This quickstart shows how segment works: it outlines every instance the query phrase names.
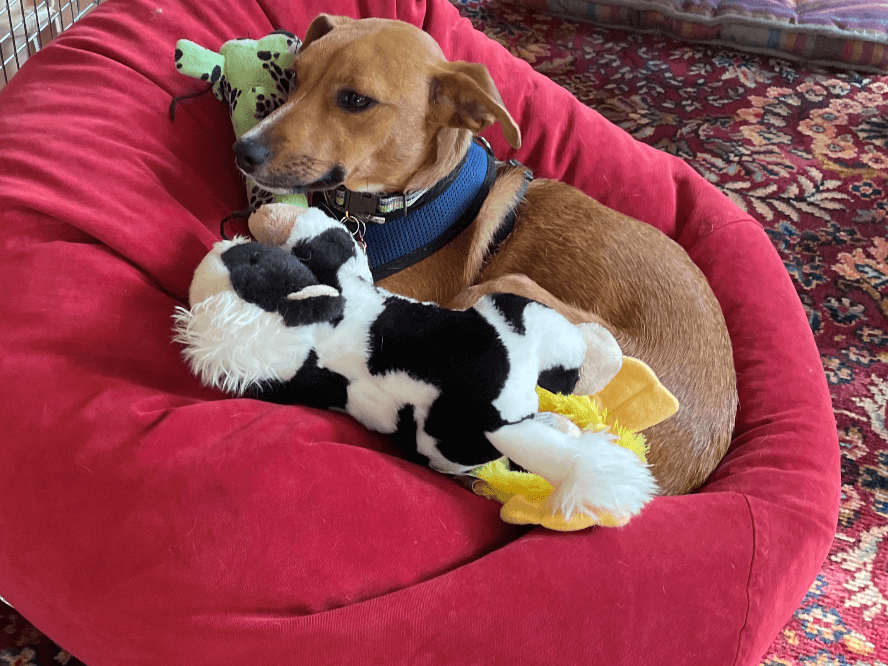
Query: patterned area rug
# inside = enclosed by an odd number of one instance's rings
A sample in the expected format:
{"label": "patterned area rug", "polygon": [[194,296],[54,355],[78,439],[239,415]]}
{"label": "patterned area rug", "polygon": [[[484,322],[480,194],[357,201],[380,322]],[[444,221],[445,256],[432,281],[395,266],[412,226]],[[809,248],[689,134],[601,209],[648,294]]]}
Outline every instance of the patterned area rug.
{"label": "patterned area rug", "polygon": [[638,139],[685,160],[764,225],[794,281],[818,343],[833,398],[842,449],[843,496],[836,539],[820,574],[799,608],[767,652],[761,666],[888,666],[888,432],[885,413],[888,402],[888,105],[888,78],[816,69],[779,60],[678,42],[664,37],[608,30],[544,15],[498,0],[462,0],[456,6],[480,29]]}
{"label": "patterned area rug", "polygon": [[[836,539],[823,569],[800,606],[767,653],[760,666],[888,666],[888,430],[885,423],[888,400],[888,112],[888,79],[808,68],[787,62],[677,42],[663,37],[610,31],[534,13],[498,0],[462,0],[460,10],[482,30],[640,140],[681,157],[763,223],[793,278],[818,343],[832,392],[843,453],[843,501]],[[0,666],[80,665],[79,661],[44,637],[13,610],[0,603]]]}

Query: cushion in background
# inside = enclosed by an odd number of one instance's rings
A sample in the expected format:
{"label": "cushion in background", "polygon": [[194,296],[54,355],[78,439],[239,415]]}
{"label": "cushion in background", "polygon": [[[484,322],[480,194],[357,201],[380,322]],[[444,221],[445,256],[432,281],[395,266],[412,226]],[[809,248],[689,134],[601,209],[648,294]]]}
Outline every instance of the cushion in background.
{"label": "cushion in background", "polygon": [[0,94],[0,341],[0,471],[0,591],[27,619],[90,666],[178,664],[371,664],[560,663],[754,665],[805,594],[832,540],[838,504],[838,446],[823,370],[802,308],[782,264],[761,227],[680,161],[638,143],[471,27],[445,0],[335,0],[325,10],[355,16],[399,17],[429,30],[451,58],[486,62],[525,138],[522,149],[510,152],[497,126],[485,133],[501,158],[518,157],[543,176],[565,179],[607,204],[654,225],[682,242],[713,284],[734,340],[741,408],[731,451],[699,494],[658,499],[627,527],[563,534],[504,525],[496,504],[473,495],[442,476],[404,461],[383,437],[372,435],[344,415],[228,397],[201,387],[189,373],[171,336],[172,309],[185,301],[192,271],[217,237],[219,219],[245,205],[243,184],[233,165],[228,110],[210,95],[181,104],[174,123],[166,116],[171,97],[197,89],[171,65],[176,40],[183,37],[215,49],[229,38],[262,36],[279,26],[303,35],[316,10],[288,0],[235,3],[131,0],[105,3],[31,59]]}
{"label": "cushion in background", "polygon": [[663,32],[683,40],[730,46],[738,49],[820,64],[880,72],[888,71],[888,2],[861,0],[515,0],[531,8],[611,27]]}

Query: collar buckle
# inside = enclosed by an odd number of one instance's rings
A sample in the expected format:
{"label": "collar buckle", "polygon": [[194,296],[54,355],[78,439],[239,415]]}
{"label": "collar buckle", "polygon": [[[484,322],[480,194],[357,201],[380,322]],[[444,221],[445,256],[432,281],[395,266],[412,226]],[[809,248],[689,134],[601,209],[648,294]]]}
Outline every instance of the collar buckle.
{"label": "collar buckle", "polygon": [[348,217],[352,217],[371,218],[375,216],[377,211],[379,197],[376,193],[356,192],[342,188],[344,196],[342,207]]}

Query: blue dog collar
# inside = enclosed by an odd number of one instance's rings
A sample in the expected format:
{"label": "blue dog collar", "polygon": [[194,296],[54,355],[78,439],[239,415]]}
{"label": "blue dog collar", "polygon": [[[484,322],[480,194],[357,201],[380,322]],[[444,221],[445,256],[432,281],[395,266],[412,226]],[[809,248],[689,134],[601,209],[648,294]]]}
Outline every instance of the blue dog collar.
{"label": "blue dog collar", "polygon": [[348,201],[349,196],[354,197],[355,193],[348,193],[337,201],[334,193],[326,195],[327,206],[335,216],[341,216],[344,223],[359,226],[352,231],[366,243],[368,261],[374,280],[380,280],[408,267],[427,257],[454,239],[474,221],[496,177],[496,164],[491,151],[473,141],[465,158],[454,177],[448,176],[446,187],[429,198],[426,193],[416,198],[415,205],[411,206],[408,198],[404,197],[405,205],[395,211],[396,218],[386,214],[383,223],[374,223],[372,215],[358,213],[359,217],[340,204]]}

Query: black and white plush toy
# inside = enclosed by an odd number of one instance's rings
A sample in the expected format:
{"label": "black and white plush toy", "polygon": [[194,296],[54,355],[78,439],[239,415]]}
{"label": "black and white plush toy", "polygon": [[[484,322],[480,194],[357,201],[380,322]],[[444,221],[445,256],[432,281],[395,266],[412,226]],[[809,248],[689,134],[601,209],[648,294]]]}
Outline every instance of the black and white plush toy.
{"label": "black and white plush toy", "polygon": [[[601,332],[574,326],[556,312],[536,302],[512,294],[491,294],[466,311],[454,311],[399,296],[374,286],[364,253],[344,226],[320,210],[289,207],[300,215],[288,237],[278,247],[240,239],[217,243],[196,270],[189,296],[191,308],[176,311],[176,332],[190,366],[205,384],[236,394],[345,411],[371,430],[389,434],[408,455],[444,473],[459,474],[504,456],[552,483],[551,510],[569,519],[575,513],[604,509],[615,515],[632,516],[657,492],[652,474],[633,452],[618,446],[609,432],[586,432],[577,438],[560,431],[550,415],[538,413],[537,385],[554,392],[573,393],[586,360],[588,339],[602,345]],[[594,370],[605,384],[620,367]]]}

